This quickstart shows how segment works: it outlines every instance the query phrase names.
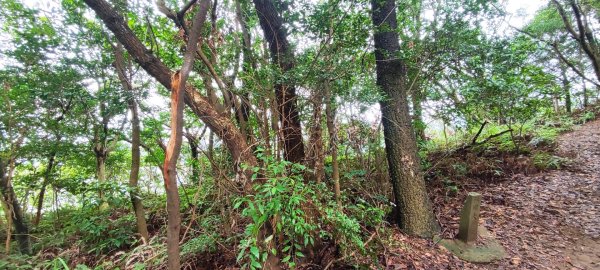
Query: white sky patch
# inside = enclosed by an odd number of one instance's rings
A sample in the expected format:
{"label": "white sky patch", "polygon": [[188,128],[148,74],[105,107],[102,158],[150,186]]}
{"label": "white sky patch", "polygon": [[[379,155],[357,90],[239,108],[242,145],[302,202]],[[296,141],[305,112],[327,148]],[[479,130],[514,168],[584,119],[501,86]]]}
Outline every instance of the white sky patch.
{"label": "white sky patch", "polygon": [[534,13],[549,2],[546,0],[507,0],[506,11],[511,15],[508,19],[508,21],[511,25],[519,28],[524,26],[527,22],[531,20],[535,14]]}

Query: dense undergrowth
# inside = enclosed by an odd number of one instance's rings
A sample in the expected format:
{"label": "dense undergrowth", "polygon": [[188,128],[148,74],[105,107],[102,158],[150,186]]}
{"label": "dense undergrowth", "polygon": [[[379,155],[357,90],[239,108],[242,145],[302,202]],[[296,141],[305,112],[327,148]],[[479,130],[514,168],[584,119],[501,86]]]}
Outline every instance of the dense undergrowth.
{"label": "dense undergrowth", "polygon": [[[385,220],[391,209],[385,171],[361,168],[360,163],[347,160],[342,185],[341,209],[337,204],[330,183],[306,183],[303,179],[307,169],[303,166],[281,161],[259,154],[263,170],[256,167],[254,178],[262,183],[254,186],[255,192],[253,196],[240,194],[223,179],[205,178],[197,185],[181,188],[182,208],[181,255],[184,269],[209,269],[239,266],[252,269],[257,268],[270,256],[277,256],[288,267],[321,269],[326,266],[354,266],[378,264],[378,254],[391,244],[388,239],[390,225]],[[104,200],[111,202],[108,210],[99,210],[103,201],[91,199],[80,208],[62,208],[47,214],[32,232],[34,256],[11,254],[0,256],[0,269],[164,269],[166,261],[165,232],[166,216],[164,195],[143,194],[151,238],[149,243],[141,243],[135,232],[135,218],[125,198],[121,185],[115,185],[112,192],[106,192]],[[483,185],[508,179],[515,174],[530,174],[550,169],[559,169],[568,164],[569,160],[555,152],[556,140],[559,134],[596,118],[599,106],[587,110],[545,121],[534,120],[512,127],[513,132],[503,132],[511,128],[505,125],[487,124],[474,141],[478,127],[450,136],[437,136],[421,145],[425,173],[434,203],[444,198],[457,197],[474,185]],[[266,235],[263,228],[270,228]]]}

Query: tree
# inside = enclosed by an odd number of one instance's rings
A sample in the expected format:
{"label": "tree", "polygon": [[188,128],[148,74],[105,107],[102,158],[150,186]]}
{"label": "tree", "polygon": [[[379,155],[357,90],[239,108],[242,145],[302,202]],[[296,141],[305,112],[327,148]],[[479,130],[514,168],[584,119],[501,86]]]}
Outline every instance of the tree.
{"label": "tree", "polygon": [[261,27],[268,43],[272,62],[273,65],[277,66],[282,74],[275,85],[275,92],[277,105],[277,109],[280,125],[280,138],[283,142],[284,150],[284,158],[289,161],[300,163],[304,162],[305,158],[305,152],[302,134],[302,130],[297,107],[297,98],[296,89],[293,82],[289,80],[290,71],[294,68],[295,62],[293,50],[288,40],[286,29],[284,28],[283,21],[274,2],[270,0],[254,0],[255,7],[257,11]]}
{"label": "tree", "polygon": [[[31,249],[29,233],[29,227],[25,218],[24,217],[22,209],[11,183],[11,171],[14,170],[14,158],[9,159],[8,163],[6,162],[0,156],[0,191],[2,194],[2,203],[7,206],[5,209],[9,211],[6,214],[10,219],[11,224],[14,225],[16,238],[19,244],[19,248],[22,253],[27,254],[31,253]],[[10,238],[8,236],[7,241],[7,248]],[[10,229],[11,226],[7,227]],[[8,168],[8,171],[5,169]]]}
{"label": "tree", "polygon": [[[600,47],[596,39],[595,34],[592,30],[593,29],[589,21],[590,10],[595,10],[585,6],[589,4],[574,0],[566,0],[566,6],[571,7],[571,15],[568,14],[565,8],[565,4],[561,4],[558,0],[552,0],[552,2],[556,7],[563,21],[565,27],[571,38],[577,42],[585,53],[591,62],[598,81],[600,81]],[[576,28],[572,25],[575,24]]]}
{"label": "tree", "polygon": [[[148,50],[128,26],[121,15],[110,6],[106,1],[100,0],[86,0],[85,3],[94,10],[107,27],[112,31],[115,36],[122,44],[136,62],[161,84],[168,89],[171,89],[172,82],[171,80],[173,72],[159,59]],[[246,139],[233,123],[230,119],[220,113],[218,109],[204,96],[195,88],[191,86],[185,88],[185,102],[188,106],[199,118],[205,122],[210,129],[222,139],[229,150],[238,168],[242,163],[251,166],[257,165],[256,157],[250,151]],[[246,170],[241,172],[249,179],[252,171]]]}
{"label": "tree", "polygon": [[398,40],[395,1],[391,0],[372,0],[372,20],[375,27],[374,39],[377,80],[377,84],[385,96],[380,102],[389,174],[391,179],[396,207],[396,221],[403,230],[410,234],[426,237],[431,236],[437,231],[437,227],[427,193],[417,154],[417,148],[414,130],[412,126],[407,97],[407,66],[398,56],[400,46]]}
{"label": "tree", "polygon": [[[138,104],[131,80],[132,76],[127,71],[122,46],[119,42],[114,48],[115,61],[114,64],[118,76],[125,91],[127,91],[129,96],[127,99],[128,106],[132,116],[131,121],[132,134],[131,137],[131,167],[129,180],[130,194],[132,204],[136,218],[137,230],[145,244],[149,242],[149,234],[146,222],[144,209],[142,201],[139,196],[138,187],[140,164],[140,156],[141,136]],[[132,70],[130,66],[128,70]]]}

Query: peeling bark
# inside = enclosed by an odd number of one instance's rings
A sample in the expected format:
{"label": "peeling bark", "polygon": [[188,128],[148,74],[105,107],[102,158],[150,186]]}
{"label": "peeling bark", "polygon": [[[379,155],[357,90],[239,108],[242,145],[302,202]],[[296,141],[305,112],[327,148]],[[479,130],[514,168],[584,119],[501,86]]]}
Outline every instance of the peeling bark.
{"label": "peeling bark", "polygon": [[[152,54],[152,52],[145,47],[129,27],[123,17],[111,7],[109,3],[104,0],[85,0],[85,3],[94,10],[107,27],[123,45],[137,63],[161,84],[171,90],[171,77],[173,73],[162,61]],[[210,103],[208,99],[202,95],[192,86],[186,84],[185,91],[184,101],[193,112],[217,135],[222,139],[231,154],[236,165],[244,163],[250,166],[256,166],[258,162],[248,146],[246,139],[236,127],[234,123],[228,118],[220,113],[214,105]],[[248,180],[251,175],[251,170],[247,170],[243,172]]]}

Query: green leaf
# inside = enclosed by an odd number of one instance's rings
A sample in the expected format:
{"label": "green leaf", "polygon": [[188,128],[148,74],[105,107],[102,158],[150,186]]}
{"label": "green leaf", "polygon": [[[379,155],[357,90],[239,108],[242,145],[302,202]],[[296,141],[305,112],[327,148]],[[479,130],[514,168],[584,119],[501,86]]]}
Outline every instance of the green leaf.
{"label": "green leaf", "polygon": [[253,268],[257,268],[258,269],[262,268],[261,264],[257,261],[254,261],[254,259],[251,263],[251,265]]}
{"label": "green leaf", "polygon": [[255,257],[253,258],[258,258],[256,259],[260,258],[259,255],[259,250],[256,246],[252,246],[250,249],[250,253]]}

